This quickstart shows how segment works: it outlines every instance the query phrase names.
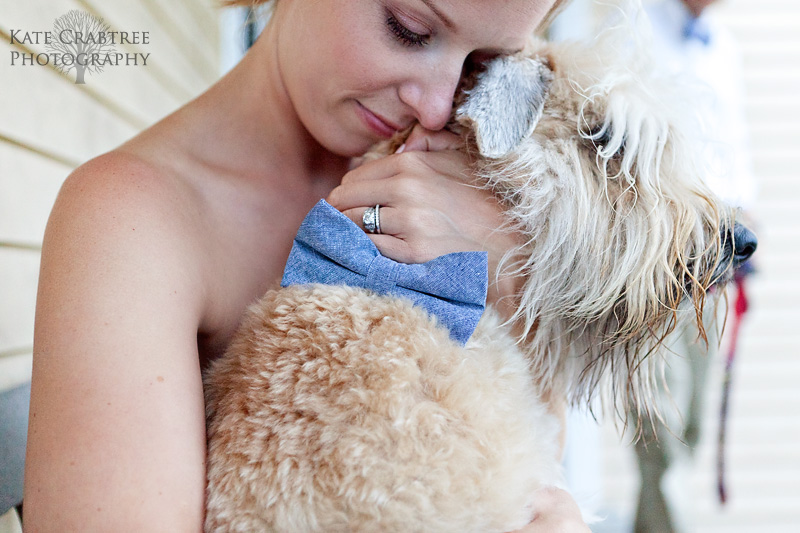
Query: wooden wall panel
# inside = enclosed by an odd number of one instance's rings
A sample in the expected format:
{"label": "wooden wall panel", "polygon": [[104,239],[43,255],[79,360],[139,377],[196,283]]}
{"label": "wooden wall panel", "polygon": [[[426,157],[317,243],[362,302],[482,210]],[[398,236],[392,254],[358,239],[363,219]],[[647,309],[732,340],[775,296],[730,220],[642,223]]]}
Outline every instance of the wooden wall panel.
{"label": "wooden wall panel", "polygon": [[[112,21],[106,12],[114,13],[114,4],[102,4],[103,9],[97,9],[88,1],[57,0],[53,2],[33,1],[23,4],[24,8],[14,8],[12,16],[4,17],[0,25],[8,34],[11,29],[48,30],[52,28],[53,20],[71,9],[78,9],[102,16],[111,24],[113,30],[136,31],[150,31],[150,45],[118,45],[119,53],[150,53],[147,66],[130,66],[108,67],[101,73],[87,74],[86,86],[73,85],[73,90],[97,93],[101,98],[124,110],[124,115],[135,118],[127,121],[139,129],[153,122],[174,108],[176,104],[189,98],[207,85],[207,81],[197,78],[194,86],[184,81],[192,79],[192,69],[180,68],[186,62],[180,53],[172,51],[158,42],[166,37],[158,31],[161,25],[152,20],[148,22],[135,17],[119,16],[123,20],[118,24]],[[44,67],[17,67],[9,67],[9,73],[18,77],[24,70],[39,70]],[[45,45],[30,44],[26,46],[36,52],[45,52]],[[169,71],[163,67],[164,63],[170,65]],[[74,82],[74,71],[69,77]],[[8,47],[8,38],[4,42]]]}
{"label": "wooden wall panel", "polygon": [[[0,390],[29,378],[35,301],[41,240],[49,213],[61,183],[75,166],[118,145],[199,94],[219,77],[219,36],[218,13],[211,0],[171,0],[164,2],[109,0],[0,0]],[[9,43],[9,30],[50,31],[55,19],[71,9],[78,9],[103,17],[113,30],[150,32],[150,43],[146,45],[118,45],[118,51],[124,53],[150,53],[147,66],[108,67],[101,73],[86,75],[86,85],[75,85],[73,71],[68,78],[48,66],[10,66],[10,51],[46,52],[44,44],[13,46]]]}
{"label": "wooden wall panel", "polygon": [[193,20],[195,28],[209,35],[213,35],[219,33],[219,16],[221,12],[219,4],[216,0],[181,0],[181,4],[185,13]]}
{"label": "wooden wall panel", "polygon": [[[176,22],[167,16],[156,19],[143,1],[127,2],[116,0],[112,2],[101,2],[97,0],[81,0],[80,4],[90,6],[106,20],[114,28],[127,31],[150,31],[150,44],[146,47],[151,53],[152,62],[182,81],[190,90],[206,86],[215,79],[215,59],[202,65],[209,71],[197,71],[197,60],[191,59],[193,55],[206,55],[216,58],[217,34],[207,38],[198,38],[191,49],[178,46],[173,36],[172,25]],[[165,4],[173,2],[161,2]]]}
{"label": "wooden wall panel", "polygon": [[2,295],[2,304],[0,308],[0,353],[21,349],[26,349],[32,345],[33,331],[33,322],[38,276],[39,254],[24,250],[0,248],[0,295]]}
{"label": "wooden wall panel", "polygon": [[[216,37],[216,32],[209,34],[207,29],[198,27],[195,20],[189,16],[187,3],[179,2],[166,2],[158,0],[139,0],[141,4],[151,16],[155,20],[159,23],[163,35],[167,36],[197,73],[207,73],[214,72],[216,65],[215,57],[205,52],[209,50],[215,50],[217,44]],[[204,76],[203,81],[210,82],[213,78]]]}
{"label": "wooden wall panel", "polygon": [[70,168],[43,158],[35,154],[22,151],[8,145],[0,144],[0,176],[4,177],[0,181],[0,242],[40,245],[50,210],[63,180],[71,170]]}
{"label": "wooden wall panel", "polygon": [[[0,353],[0,391],[7,390],[30,381],[32,365],[32,357],[29,351],[24,353],[4,356]],[[6,529],[3,529],[4,525],[0,516],[0,533],[12,533]],[[13,533],[17,533],[16,529]]]}
{"label": "wooden wall panel", "polygon": [[[111,149],[139,131],[137,125],[125,120],[116,112],[47,67],[11,67],[0,60],[0,74],[3,78],[3,101],[0,105],[0,133],[24,143],[59,154],[80,163],[104,151]],[[11,49],[5,41],[0,46],[0,54],[6,56]],[[96,89],[95,81],[90,76],[86,85],[91,89]],[[123,109],[135,112],[134,108],[127,106]],[[136,113],[144,122],[145,115]],[[104,76],[111,73],[103,73],[99,76]]]}

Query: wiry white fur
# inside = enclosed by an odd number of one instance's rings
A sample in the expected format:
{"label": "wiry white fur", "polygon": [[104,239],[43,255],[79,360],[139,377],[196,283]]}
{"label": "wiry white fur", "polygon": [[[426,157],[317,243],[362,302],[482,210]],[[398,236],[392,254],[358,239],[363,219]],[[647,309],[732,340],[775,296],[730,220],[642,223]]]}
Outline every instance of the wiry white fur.
{"label": "wiry white fur", "polygon": [[509,225],[526,234],[528,243],[506,256],[506,271],[523,275],[527,282],[515,318],[524,320],[526,348],[535,362],[535,378],[558,388],[569,387],[573,401],[589,401],[606,374],[622,414],[630,408],[644,411],[656,369],[648,356],[675,323],[679,302],[689,297],[698,316],[718,258],[720,224],[733,219],[702,181],[703,169],[696,146],[695,127],[673,82],[657,79],[645,53],[629,44],[621,46],[616,32],[594,42],[590,52],[582,44],[533,44],[526,54],[546,58],[555,68],[543,114],[533,134],[506,157],[484,161],[481,175],[508,207]]}

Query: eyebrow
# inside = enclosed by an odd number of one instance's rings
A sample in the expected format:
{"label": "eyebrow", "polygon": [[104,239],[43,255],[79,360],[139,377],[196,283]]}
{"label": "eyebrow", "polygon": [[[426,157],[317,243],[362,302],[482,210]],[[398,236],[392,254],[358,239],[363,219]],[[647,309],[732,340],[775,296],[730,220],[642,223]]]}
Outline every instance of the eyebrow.
{"label": "eyebrow", "polygon": [[422,0],[423,3],[440,19],[448,29],[453,30],[455,27],[454,23],[443,13],[434,5],[433,0]]}
{"label": "eyebrow", "polygon": [[[452,20],[448,17],[435,6],[432,0],[421,0],[443,23],[449,30],[455,30],[455,25]],[[501,49],[493,49],[492,52],[500,54],[515,54],[522,50],[522,48],[514,49],[507,49],[503,48]]]}

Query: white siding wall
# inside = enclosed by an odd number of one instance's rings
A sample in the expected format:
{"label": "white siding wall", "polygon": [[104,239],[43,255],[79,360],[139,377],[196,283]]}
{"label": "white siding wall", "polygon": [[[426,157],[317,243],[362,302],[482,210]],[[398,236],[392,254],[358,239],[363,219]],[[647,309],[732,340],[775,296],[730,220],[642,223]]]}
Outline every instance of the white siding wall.
{"label": "white siding wall", "polygon": [[[47,218],[61,184],[71,170],[83,162],[113,148],[205,90],[219,75],[219,13],[212,0],[103,0],[0,0],[0,391],[30,380],[34,312],[41,243]],[[104,18],[112,30],[149,32],[150,44],[118,46],[119,53],[151,53],[146,67],[106,68],[105,72],[86,76],[86,85],[75,85],[73,71],[70,79],[47,66],[11,66],[11,52],[46,52],[44,45],[11,45],[10,30],[51,31],[54,20],[74,8]],[[0,518],[0,533],[20,533],[18,522],[13,510]]]}
{"label": "white siding wall", "polygon": [[[200,93],[219,77],[218,13],[213,0],[139,0],[131,2],[120,0],[0,0],[0,389],[28,380],[30,373],[34,309],[38,274],[39,248],[48,215],[61,183],[75,166],[116,146]],[[76,85],[68,78],[45,66],[11,66],[11,51],[45,52],[44,45],[10,45],[10,30],[51,31],[55,19],[73,8],[103,17],[113,30],[149,32],[150,44],[121,46],[118,51],[151,53],[147,66],[107,68],[103,73],[86,76],[86,85]]]}

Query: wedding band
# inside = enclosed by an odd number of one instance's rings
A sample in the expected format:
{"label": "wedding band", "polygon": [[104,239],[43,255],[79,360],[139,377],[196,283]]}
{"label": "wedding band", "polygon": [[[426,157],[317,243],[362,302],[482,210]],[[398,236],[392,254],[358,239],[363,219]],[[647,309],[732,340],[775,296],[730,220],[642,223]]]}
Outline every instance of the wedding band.
{"label": "wedding band", "polygon": [[367,208],[362,216],[362,221],[365,231],[372,233],[379,234],[381,233],[380,222],[380,205],[376,203],[376,206]]}

